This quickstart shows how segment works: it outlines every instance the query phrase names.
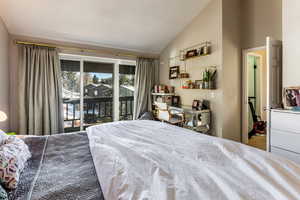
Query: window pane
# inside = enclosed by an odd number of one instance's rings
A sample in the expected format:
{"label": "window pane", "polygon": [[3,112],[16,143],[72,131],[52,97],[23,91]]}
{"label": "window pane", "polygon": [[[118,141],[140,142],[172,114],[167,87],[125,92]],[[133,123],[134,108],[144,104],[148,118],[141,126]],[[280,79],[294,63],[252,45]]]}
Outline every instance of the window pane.
{"label": "window pane", "polygon": [[84,87],[84,128],[92,125],[99,124],[107,122],[113,122],[113,69],[114,65],[110,63],[88,62],[84,62],[84,73],[83,77]]}
{"label": "window pane", "polygon": [[132,120],[133,118],[133,111],[134,91],[134,82],[135,70],[135,66],[125,65],[120,65],[119,68],[119,82],[120,86],[119,87],[119,92],[120,98],[119,96],[120,104],[120,120]]}
{"label": "window pane", "polygon": [[64,120],[64,124],[65,132],[79,131],[80,129],[80,63],[79,61],[75,61],[61,60],[62,82],[62,88],[63,106]]}

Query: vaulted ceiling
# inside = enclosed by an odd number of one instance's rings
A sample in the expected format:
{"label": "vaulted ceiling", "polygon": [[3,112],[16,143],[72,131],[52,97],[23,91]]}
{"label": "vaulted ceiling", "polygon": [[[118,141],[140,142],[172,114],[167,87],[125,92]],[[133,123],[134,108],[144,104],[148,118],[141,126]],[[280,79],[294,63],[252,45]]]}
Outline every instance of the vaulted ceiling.
{"label": "vaulted ceiling", "polygon": [[20,35],[49,39],[108,47],[131,50],[148,53],[160,53],[167,45],[179,33],[197,16],[210,0],[0,0],[0,15],[5,23],[10,33]]}

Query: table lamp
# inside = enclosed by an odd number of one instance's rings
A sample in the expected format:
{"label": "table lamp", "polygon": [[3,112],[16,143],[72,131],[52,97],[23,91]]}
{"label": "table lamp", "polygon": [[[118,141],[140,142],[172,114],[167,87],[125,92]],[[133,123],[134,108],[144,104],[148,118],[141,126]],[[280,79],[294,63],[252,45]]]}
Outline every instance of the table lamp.
{"label": "table lamp", "polygon": [[[3,122],[7,120],[7,115],[2,111],[0,111],[0,122]],[[0,128],[0,132],[3,133],[5,133],[1,130]]]}
{"label": "table lamp", "polygon": [[7,115],[2,111],[0,111],[0,122],[3,122],[7,120]]}

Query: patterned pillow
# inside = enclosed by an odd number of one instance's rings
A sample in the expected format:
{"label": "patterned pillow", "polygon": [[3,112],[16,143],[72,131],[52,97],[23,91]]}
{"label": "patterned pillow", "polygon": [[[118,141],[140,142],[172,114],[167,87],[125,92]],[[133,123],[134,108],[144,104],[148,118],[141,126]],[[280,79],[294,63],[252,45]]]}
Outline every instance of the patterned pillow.
{"label": "patterned pillow", "polygon": [[1,129],[0,132],[0,145],[4,144],[7,139],[9,136],[5,134],[5,131],[4,133]]}
{"label": "patterned pillow", "polygon": [[10,136],[0,148],[0,181],[5,188],[10,189],[15,189],[17,186],[19,180],[20,174],[24,168],[27,160],[31,157],[28,147],[22,140],[13,136]]}
{"label": "patterned pillow", "polygon": [[0,185],[0,200],[8,200],[8,196],[7,193],[4,188]]}

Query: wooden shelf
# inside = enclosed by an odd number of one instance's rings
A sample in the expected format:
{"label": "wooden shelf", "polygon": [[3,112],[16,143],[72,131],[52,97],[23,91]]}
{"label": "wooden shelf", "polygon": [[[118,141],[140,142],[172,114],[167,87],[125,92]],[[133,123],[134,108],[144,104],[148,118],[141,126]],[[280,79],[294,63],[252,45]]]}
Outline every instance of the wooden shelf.
{"label": "wooden shelf", "polygon": [[205,57],[210,55],[212,54],[209,54],[205,55],[199,55],[187,58],[186,58],[183,60],[181,61],[185,61],[194,59],[202,57]]}
{"label": "wooden shelf", "polygon": [[189,90],[217,90],[215,89],[211,89],[197,88],[182,88],[180,89]]}
{"label": "wooden shelf", "polygon": [[152,93],[153,96],[173,96],[176,94],[172,93]]}

